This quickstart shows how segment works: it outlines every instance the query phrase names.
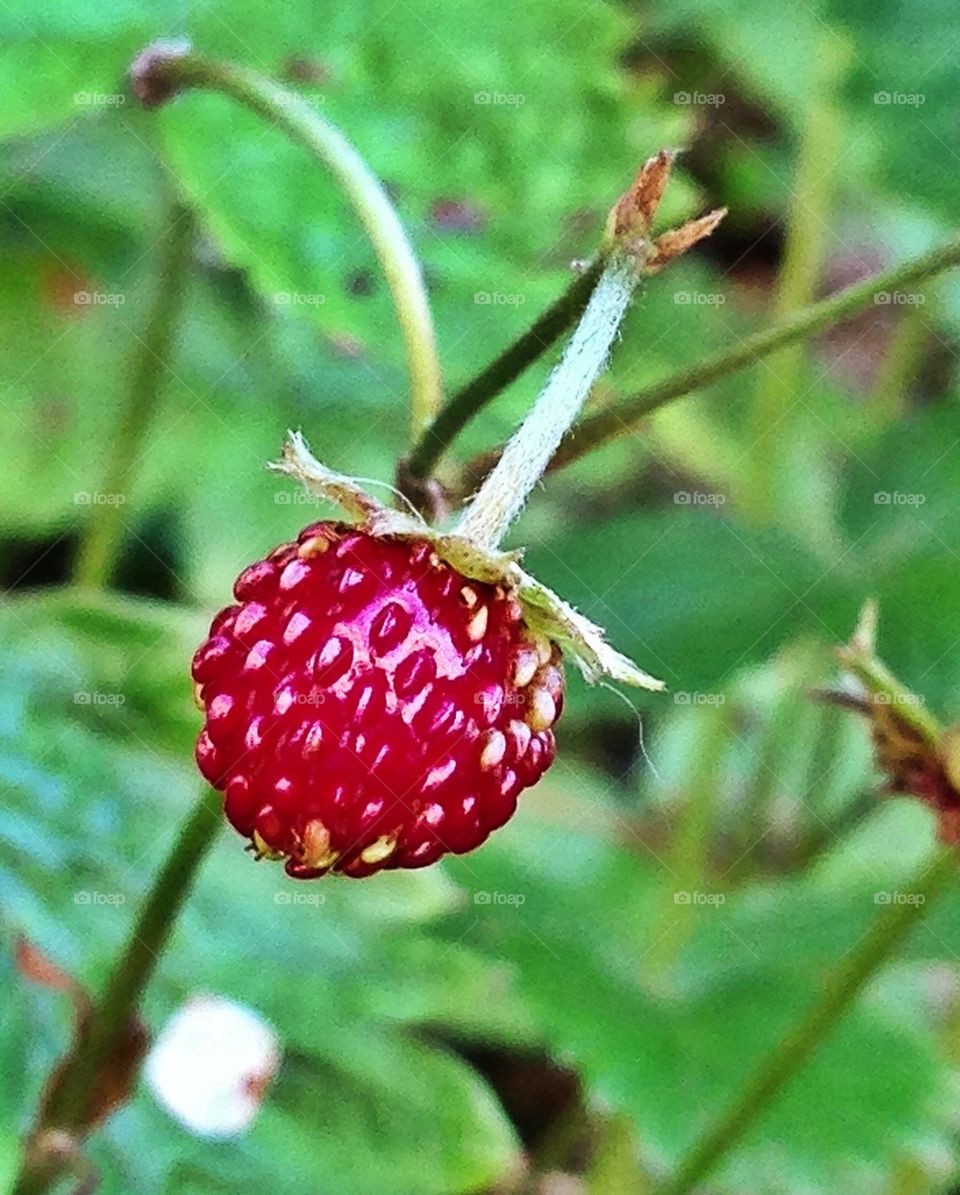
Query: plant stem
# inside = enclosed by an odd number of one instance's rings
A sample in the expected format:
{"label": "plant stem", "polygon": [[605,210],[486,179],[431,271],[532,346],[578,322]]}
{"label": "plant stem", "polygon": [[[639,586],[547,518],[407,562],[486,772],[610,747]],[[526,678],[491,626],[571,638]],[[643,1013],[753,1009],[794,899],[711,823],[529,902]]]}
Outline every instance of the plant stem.
{"label": "plant stem", "polygon": [[[786,224],[786,242],[775,302],[775,318],[782,318],[809,303],[815,296],[824,253],[841,132],[841,120],[836,101],[837,90],[851,54],[846,39],[827,30],[815,50],[809,108],[802,133]],[[752,467],[748,472],[748,508],[761,519],[769,518],[775,500],[780,449],[790,434],[780,424],[789,414],[800,387],[804,357],[802,346],[796,345],[779,354],[757,380],[754,398],[751,453]]]}
{"label": "plant stem", "polygon": [[511,439],[496,466],[485,481],[457,527],[457,533],[483,547],[496,548],[525,503],[579,412],[603,366],[642,271],[642,264],[633,255],[614,250],[562,358],[524,422]]}
{"label": "plant stem", "polygon": [[751,366],[777,350],[821,331],[860,311],[875,301],[877,293],[895,291],[924,281],[960,264],[960,241],[958,237],[898,266],[848,287],[789,316],[773,326],[750,335],[733,348],[721,351],[649,385],[632,395],[621,398],[577,425],[575,432],[559,449],[550,467],[556,469],[569,465],[600,446],[628,432],[648,414],[674,400],[704,388],[744,368]]}
{"label": "plant stem", "polygon": [[[432,317],[420,264],[385,188],[341,130],[319,114],[300,94],[240,65],[208,59],[192,53],[155,56],[144,69],[153,71],[153,78],[137,77],[137,63],[133,68],[140,95],[149,84],[167,89],[150,102],[159,102],[180,88],[200,88],[222,92],[265,118],[306,150],[331,172],[352,205],[374,248],[389,285],[405,342],[411,383],[411,423],[413,439],[419,437],[440,406],[442,390],[441,372]],[[149,50],[140,55],[140,62],[148,60]]]}
{"label": "plant stem", "polygon": [[110,584],[122,546],[124,527],[122,502],[127,496],[124,490],[140,458],[146,438],[164,383],[171,351],[185,296],[194,236],[194,218],[189,210],[178,204],[172,208],[170,222],[163,237],[156,289],[142,338],[138,342],[130,384],[112,448],[102,496],[108,500],[91,505],[90,517],[81,540],[74,568],[74,581],[80,586],[102,590]]}
{"label": "plant stem", "polygon": [[449,398],[415,445],[405,465],[408,476],[423,481],[432,473],[442,455],[464,428],[489,402],[506,388],[557,341],[563,333],[579,319],[603,271],[603,258],[598,256],[570,284],[565,291],[522,335]]}
{"label": "plant stem", "polygon": [[818,998],[774,1051],[761,1061],[731,1106],[725,1110],[704,1134],[670,1180],[661,1187],[661,1195],[686,1195],[705,1179],[761,1117],[834,1028],[863,988],[926,913],[957,872],[956,848],[943,849],[905,889],[915,898],[912,902],[888,905],[845,961],[827,979]]}
{"label": "plant stem", "polygon": [[[82,1137],[89,1096],[107,1067],[129,1023],[134,1016],[202,862],[215,839],[222,822],[217,802],[205,788],[184,823],[164,864],[157,875],[93,1012],[87,1034],[81,1039],[45,1104],[41,1122],[33,1129],[32,1141],[49,1131],[60,1130]],[[48,1168],[33,1166],[28,1153],[12,1195],[40,1195],[53,1181]]]}
{"label": "plant stem", "polygon": [[885,664],[869,651],[853,644],[837,647],[836,654],[842,665],[861,682],[870,697],[896,710],[898,718],[915,732],[933,751],[937,750],[943,731],[938,719],[928,710],[923,702],[900,682],[890,671]]}
{"label": "plant stem", "polygon": [[931,314],[921,315],[922,308],[915,304],[900,316],[879,366],[872,390],[870,408],[883,428],[901,417],[906,407],[909,387],[919,373],[931,336]]}
{"label": "plant stem", "polygon": [[653,930],[652,945],[644,959],[645,968],[657,983],[667,988],[671,977],[670,972],[694,931],[701,909],[696,902],[696,894],[707,887],[710,857],[711,827],[717,793],[722,790],[720,776],[725,752],[729,746],[729,719],[724,705],[718,703],[700,713],[696,751],[691,770],[685,777],[685,800],[677,820],[667,860],[667,870],[671,878],[669,890],[665,893],[660,917]]}

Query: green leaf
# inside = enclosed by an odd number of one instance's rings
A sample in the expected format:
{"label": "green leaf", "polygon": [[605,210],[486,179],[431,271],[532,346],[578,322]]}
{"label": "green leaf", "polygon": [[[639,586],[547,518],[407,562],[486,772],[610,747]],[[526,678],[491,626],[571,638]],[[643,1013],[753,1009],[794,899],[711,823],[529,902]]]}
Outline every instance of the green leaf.
{"label": "green leaf", "polygon": [[[487,846],[459,874],[493,893],[484,913],[454,922],[451,933],[512,962],[518,982],[554,1051],[586,1076],[593,1098],[632,1117],[646,1158],[658,1171],[672,1168],[815,998],[822,972],[823,942],[817,942],[826,907],[833,923],[831,955],[854,944],[877,905],[857,896],[852,905],[833,895],[808,908],[817,891],[814,883],[769,894],[762,907],[763,936],[744,932],[738,901],[674,904],[669,878],[657,878],[647,864],[588,835],[527,825],[527,833]],[[895,1157],[921,1135],[946,1143],[946,1125],[932,1109],[927,1094],[947,1083],[928,1018],[907,1019],[875,999],[863,998],[769,1109],[764,1122],[748,1135],[714,1179],[719,1192],[779,1182],[784,1190],[834,1191],[845,1174],[857,1175],[857,1190],[876,1191]],[[695,933],[673,984],[651,971],[658,911],[666,905],[675,917],[693,917]],[[571,933],[572,925],[590,925],[590,935]]]}
{"label": "green leaf", "polygon": [[[512,1130],[494,1095],[466,1063],[409,1035],[406,1026],[420,1024],[483,1037],[507,1032],[503,1017],[472,1015],[459,1001],[495,997],[503,976],[465,948],[452,951],[424,937],[430,924],[463,900],[443,870],[388,874],[360,884],[297,885],[273,865],[255,865],[237,836],[225,832],[205,867],[146,1000],[147,1021],[156,1029],[187,996],[200,990],[217,991],[253,1005],[277,1027],[288,1060],[251,1136],[229,1146],[198,1142],[155,1109],[146,1093],[119,1115],[106,1143],[94,1148],[107,1191],[164,1191],[184,1167],[232,1181],[259,1181],[278,1191],[302,1190],[303,1175],[319,1190],[334,1172],[343,1192],[467,1192],[494,1182],[510,1165],[517,1149]],[[0,829],[0,895],[6,941],[21,932],[81,981],[98,988],[199,784],[189,761],[189,743],[199,722],[189,697],[188,648],[198,634],[196,618],[155,602],[66,594],[6,605],[0,614],[0,781],[5,813]],[[66,1045],[62,1026],[28,1027],[30,1004],[63,1009],[63,998],[10,981],[16,994],[0,1015],[0,1060],[34,1038],[44,1044],[45,1064]],[[37,1095],[13,1084],[6,1089],[5,1123],[20,1120]],[[407,987],[407,1008],[377,997]],[[431,991],[417,980],[436,968]]]}

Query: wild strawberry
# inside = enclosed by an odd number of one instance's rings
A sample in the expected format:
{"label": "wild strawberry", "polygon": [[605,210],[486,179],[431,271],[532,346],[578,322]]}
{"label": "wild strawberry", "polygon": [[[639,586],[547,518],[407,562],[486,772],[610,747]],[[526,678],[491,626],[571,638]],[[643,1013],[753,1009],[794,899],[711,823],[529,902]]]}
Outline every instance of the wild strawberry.
{"label": "wild strawberry", "polygon": [[478,846],[514,813],[519,792],[537,782],[555,757],[553,725],[563,706],[563,675],[559,648],[526,626],[521,605],[508,586],[473,581],[442,560],[428,540],[388,537],[342,523],[320,522],[245,570],[235,584],[236,604],[219,612],[192,665],[206,722],[196,748],[199,767],[211,784],[224,792],[227,818],[260,855],[286,859],[286,872],[297,879],[319,876],[330,870],[359,878],[384,868],[423,867],[447,852],[464,853]]}

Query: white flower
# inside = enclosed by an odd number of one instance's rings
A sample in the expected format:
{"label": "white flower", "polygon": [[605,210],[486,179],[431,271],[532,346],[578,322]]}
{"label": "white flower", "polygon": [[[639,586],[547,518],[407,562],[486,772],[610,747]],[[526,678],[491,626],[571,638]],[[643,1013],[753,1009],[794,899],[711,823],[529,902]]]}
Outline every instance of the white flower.
{"label": "white flower", "polygon": [[156,1098],[172,1116],[197,1135],[211,1137],[238,1136],[249,1129],[280,1062],[280,1042],[273,1028],[253,1009],[219,996],[193,996],[173,1015],[159,1035],[148,1056],[144,1072],[147,1083]]}

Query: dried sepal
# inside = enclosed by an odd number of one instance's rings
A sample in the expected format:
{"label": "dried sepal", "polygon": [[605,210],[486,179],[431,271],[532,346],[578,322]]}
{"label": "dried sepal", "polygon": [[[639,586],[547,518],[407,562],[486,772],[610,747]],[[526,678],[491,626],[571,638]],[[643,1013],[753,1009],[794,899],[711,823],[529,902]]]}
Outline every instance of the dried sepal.
{"label": "dried sepal", "polygon": [[646,261],[645,272],[651,274],[658,272],[700,241],[711,235],[727,213],[727,208],[719,208],[697,219],[688,222],[677,229],[670,230],[660,235],[655,241],[653,253]]}
{"label": "dried sepal", "polygon": [[605,241],[608,249],[618,246],[630,248],[635,241],[646,239],[669,179],[676,151],[663,149],[646,161],[640,169],[630,188],[623,194],[611,210],[608,217]]}
{"label": "dried sepal", "polygon": [[603,629],[589,620],[531,575],[518,568],[519,579],[518,592],[528,623],[548,636],[573,657],[588,683],[596,683],[606,678],[633,686],[655,691],[664,690],[663,682],[649,675],[606,642]]}
{"label": "dried sepal", "polygon": [[605,679],[653,690],[663,689],[663,683],[652,677],[607,643],[602,630],[519,566],[520,553],[486,548],[461,535],[435,531],[418,514],[387,508],[363,488],[360,480],[332,471],[314,458],[300,432],[289,432],[281,461],[269,466],[301,482],[310,493],[339,506],[372,534],[430,541],[439,557],[471,580],[504,585],[516,593],[528,624],[554,640],[576,663],[590,684]]}

